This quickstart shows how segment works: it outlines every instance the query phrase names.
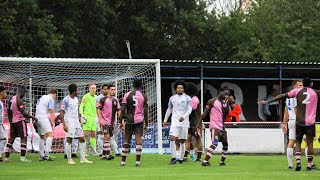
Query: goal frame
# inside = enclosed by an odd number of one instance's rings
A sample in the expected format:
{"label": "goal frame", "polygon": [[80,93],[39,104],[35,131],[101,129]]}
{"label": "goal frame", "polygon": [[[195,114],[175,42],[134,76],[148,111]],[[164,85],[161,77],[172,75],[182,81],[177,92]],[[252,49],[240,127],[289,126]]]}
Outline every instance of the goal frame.
{"label": "goal frame", "polygon": [[[34,63],[40,62],[57,63],[106,63],[129,64],[151,64],[151,63],[155,64],[156,72],[156,80],[157,110],[157,130],[158,140],[157,138],[158,144],[158,152],[159,154],[163,154],[162,139],[162,122],[161,95],[161,82],[160,63],[160,59],[108,59],[80,58],[43,58],[23,57],[0,57],[0,62],[20,62],[29,63],[27,62]],[[29,93],[29,97],[32,98],[32,79],[30,76],[29,81],[29,86],[30,84]],[[32,101],[30,101],[30,107],[34,106],[33,105]],[[30,111],[32,111],[31,108]]]}

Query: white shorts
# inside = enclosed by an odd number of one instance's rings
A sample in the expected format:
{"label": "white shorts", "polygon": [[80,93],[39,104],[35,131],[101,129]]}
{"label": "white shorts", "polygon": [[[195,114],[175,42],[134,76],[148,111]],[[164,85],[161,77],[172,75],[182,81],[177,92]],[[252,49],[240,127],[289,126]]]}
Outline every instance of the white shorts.
{"label": "white shorts", "polygon": [[3,124],[0,124],[0,139],[7,139],[7,135]]}
{"label": "white shorts", "polygon": [[51,125],[48,119],[44,120],[39,119],[37,123],[36,124],[38,132],[40,135],[44,135],[49,132],[52,132],[53,130]]}
{"label": "white shorts", "polygon": [[170,128],[169,135],[172,136],[178,137],[178,139],[187,139],[188,131],[188,127],[183,127],[171,126]]}
{"label": "white shorts", "polygon": [[68,131],[67,133],[66,131],[66,137],[75,138],[83,137],[84,135],[83,131],[79,122],[78,124],[67,123]]}
{"label": "white shorts", "polygon": [[288,123],[289,135],[289,139],[292,140],[296,140],[296,120],[289,120]]}

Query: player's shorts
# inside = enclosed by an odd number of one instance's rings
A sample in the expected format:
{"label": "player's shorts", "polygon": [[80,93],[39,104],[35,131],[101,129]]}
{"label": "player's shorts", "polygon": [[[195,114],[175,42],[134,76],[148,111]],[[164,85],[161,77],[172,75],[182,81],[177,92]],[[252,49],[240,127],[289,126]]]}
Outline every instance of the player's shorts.
{"label": "player's shorts", "polygon": [[306,135],[306,139],[312,139],[314,138],[316,134],[315,131],[316,133],[315,125],[308,126],[304,126],[297,124],[296,125],[296,139],[302,141],[304,134]]}
{"label": "player's shorts", "polygon": [[10,131],[10,137],[18,137],[23,138],[27,137],[27,126],[25,121],[18,121],[20,122],[12,123],[11,122]]}
{"label": "player's shorts", "polygon": [[7,139],[7,135],[5,131],[5,128],[3,124],[0,124],[0,140],[3,139]]}
{"label": "player's shorts", "polygon": [[109,134],[111,138],[113,135],[114,127],[113,126],[105,125],[103,127],[103,133],[104,135]]}
{"label": "player's shorts", "polygon": [[169,135],[172,136],[178,137],[178,139],[187,139],[188,131],[188,127],[181,127],[175,126],[171,126],[170,128]]}
{"label": "player's shorts", "polygon": [[213,128],[215,129],[211,129],[211,136],[212,142],[223,142],[221,143],[226,144],[228,142],[227,137],[227,131],[218,129]]}
{"label": "player's shorts", "polygon": [[97,129],[96,121],[96,117],[88,117],[90,116],[86,117],[86,121],[87,120],[85,124],[83,124],[83,130],[90,131],[96,131]]}
{"label": "player's shorts", "polygon": [[52,127],[48,119],[42,120],[40,118],[36,124],[38,133],[41,135],[45,135],[46,133],[51,132],[53,131]]}
{"label": "player's shorts", "polygon": [[84,134],[82,129],[80,125],[80,123],[67,123],[68,131],[66,134],[66,137],[73,138],[77,138],[84,137]]}
{"label": "player's shorts", "polygon": [[100,123],[98,118],[96,118],[96,127],[97,129],[96,130],[97,132],[102,131],[101,126],[100,128]]}
{"label": "player's shorts", "polygon": [[126,123],[125,126],[125,135],[132,135],[134,132],[134,134],[138,134],[143,135],[143,122],[135,124],[130,124]]}
{"label": "player's shorts", "polygon": [[296,140],[296,120],[289,120],[288,123],[289,135],[289,139],[292,140]]}
{"label": "player's shorts", "polygon": [[189,127],[191,128],[188,128],[188,135],[191,135],[195,137],[201,137],[201,129],[193,127]]}

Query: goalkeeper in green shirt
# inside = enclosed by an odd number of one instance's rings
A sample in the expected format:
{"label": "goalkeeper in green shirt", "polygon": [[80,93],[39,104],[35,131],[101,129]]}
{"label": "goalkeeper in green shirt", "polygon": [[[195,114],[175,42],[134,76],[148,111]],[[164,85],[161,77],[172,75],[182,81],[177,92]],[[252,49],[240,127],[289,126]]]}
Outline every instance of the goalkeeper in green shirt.
{"label": "goalkeeper in green shirt", "polygon": [[97,117],[96,108],[96,97],[97,99],[96,90],[96,84],[93,84],[93,83],[89,85],[89,92],[83,96],[79,109],[79,111],[82,117],[83,117],[87,120],[86,121],[83,125],[83,129],[85,138],[86,140],[90,135],[90,144],[93,150],[93,154],[97,154],[96,147],[96,128],[97,130],[96,121],[96,115]]}

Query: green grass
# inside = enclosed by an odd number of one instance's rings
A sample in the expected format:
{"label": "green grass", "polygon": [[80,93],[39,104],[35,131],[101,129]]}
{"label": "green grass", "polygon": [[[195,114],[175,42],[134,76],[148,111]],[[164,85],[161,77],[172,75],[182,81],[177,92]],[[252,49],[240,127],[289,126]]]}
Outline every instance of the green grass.
{"label": "green grass", "polygon": [[[56,157],[53,162],[38,162],[38,154],[27,154],[27,159],[34,161],[30,163],[23,163],[19,162],[19,154],[12,154],[10,162],[4,163],[0,163],[0,179],[12,179],[16,180],[21,179],[58,179],[56,180],[65,179],[71,180],[88,179],[139,179],[181,179],[185,180],[190,179],[243,179],[245,180],[250,179],[291,179],[320,179],[320,171],[305,172],[306,164],[303,158],[302,171],[298,172],[287,169],[287,161],[285,155],[228,155],[226,162],[227,166],[223,167],[217,166],[221,156],[214,155],[211,161],[211,167],[202,167],[200,163],[190,162],[190,161],[183,164],[172,165],[168,165],[171,155],[161,155],[143,154],[141,163],[141,167],[135,167],[135,158],[134,154],[130,154],[127,159],[126,167],[120,167],[120,158],[118,157],[111,161],[102,161],[97,157],[91,156],[87,159],[94,161],[94,164],[80,164],[79,159],[75,159],[76,165],[67,165],[61,154],[52,154]],[[319,162],[319,158],[315,157],[315,162]]]}

